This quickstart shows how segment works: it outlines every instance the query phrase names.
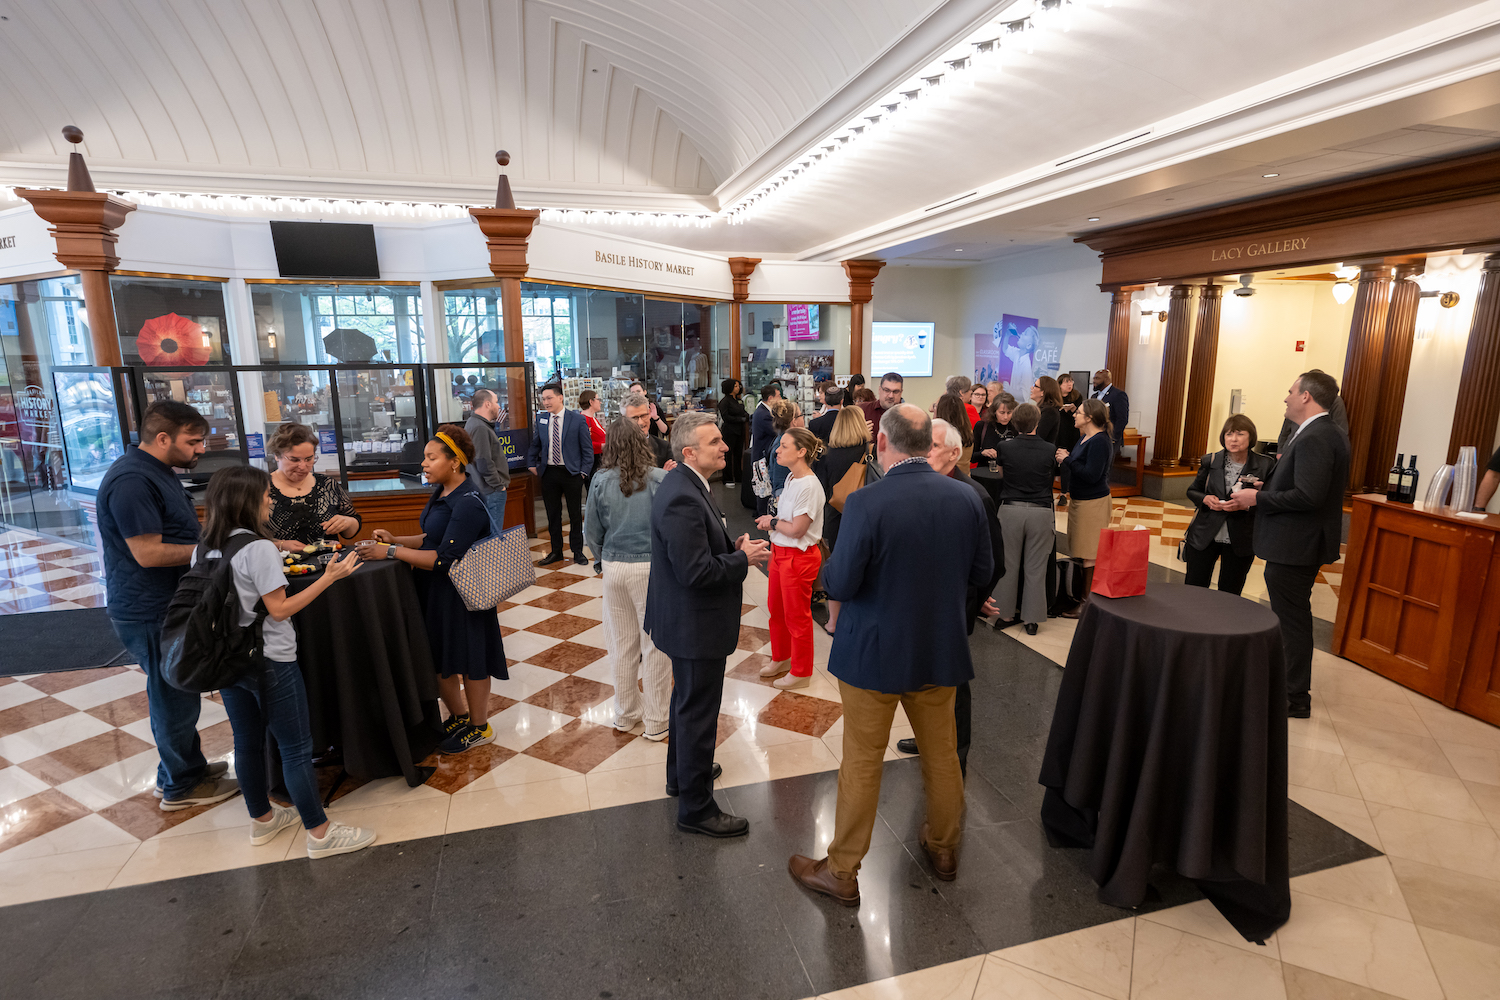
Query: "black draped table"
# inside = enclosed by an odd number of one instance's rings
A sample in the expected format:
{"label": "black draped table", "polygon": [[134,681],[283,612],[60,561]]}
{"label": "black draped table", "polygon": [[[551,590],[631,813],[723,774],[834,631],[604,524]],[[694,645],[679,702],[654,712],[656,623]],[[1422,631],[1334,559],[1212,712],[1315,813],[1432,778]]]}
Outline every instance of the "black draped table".
{"label": "black draped table", "polygon": [[991,472],[986,460],[981,460],[976,468],[969,470],[969,475],[987,491],[998,508],[1001,501],[1002,474],[998,471]]}
{"label": "black draped table", "polygon": [[[434,750],[441,735],[437,680],[423,618],[409,566],[393,559],[363,563],[351,576],[335,582],[293,619],[297,626],[299,662],[306,684],[314,748],[339,747],[347,774],[363,779],[402,775],[412,787],[424,783],[433,771],[416,763]],[[305,588],[317,575],[288,578],[289,594]]]}
{"label": "black draped table", "polygon": [[1080,621],[1067,660],[1039,781],[1046,787],[1041,816],[1052,846],[1092,848],[1091,872],[1103,902],[1132,909],[1145,902],[1152,863],[1164,863],[1192,881],[1248,940],[1262,941],[1287,920],[1290,912],[1287,829],[1287,702],[1284,658],[1276,615],[1259,604],[1211,589],[1149,582],[1145,595],[1114,600],[1095,595]]}

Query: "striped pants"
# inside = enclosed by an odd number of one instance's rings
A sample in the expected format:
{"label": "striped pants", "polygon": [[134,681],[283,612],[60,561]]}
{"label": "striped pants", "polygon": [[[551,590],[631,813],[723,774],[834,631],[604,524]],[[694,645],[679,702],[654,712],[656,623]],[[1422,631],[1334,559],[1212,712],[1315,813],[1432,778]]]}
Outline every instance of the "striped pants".
{"label": "striped pants", "polygon": [[617,727],[643,721],[647,735],[656,735],[668,729],[672,672],[670,659],[657,649],[643,627],[650,568],[650,563],[602,562],[604,621],[613,669]]}

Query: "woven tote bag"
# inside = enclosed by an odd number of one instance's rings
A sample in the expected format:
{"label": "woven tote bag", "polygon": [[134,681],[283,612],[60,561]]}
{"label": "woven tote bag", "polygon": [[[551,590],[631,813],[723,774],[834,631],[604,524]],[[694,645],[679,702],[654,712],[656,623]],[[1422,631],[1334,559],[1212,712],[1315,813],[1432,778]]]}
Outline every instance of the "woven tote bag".
{"label": "woven tote bag", "polygon": [[472,546],[461,559],[450,566],[449,577],[469,611],[493,609],[501,602],[535,583],[535,570],[530,558],[524,525],[518,525],[503,532],[500,536],[488,538]]}

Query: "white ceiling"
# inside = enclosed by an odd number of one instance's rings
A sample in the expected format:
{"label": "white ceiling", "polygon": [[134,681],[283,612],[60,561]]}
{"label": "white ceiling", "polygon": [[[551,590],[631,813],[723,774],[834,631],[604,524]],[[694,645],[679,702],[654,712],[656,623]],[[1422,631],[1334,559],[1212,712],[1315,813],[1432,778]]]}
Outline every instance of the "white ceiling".
{"label": "white ceiling", "polygon": [[[496,147],[512,152],[510,175],[521,205],[700,212],[733,203],[990,18],[1028,11],[1035,0],[34,0],[0,0],[0,184],[60,185],[67,151],[59,127],[78,124],[96,184],[109,188],[487,203],[493,192]],[[1500,0],[1115,0],[1108,9],[1095,0],[1073,25],[969,88],[943,88],[896,127],[856,145],[746,225],[643,231],[648,238],[703,250],[833,260],[873,254],[924,264],[971,262],[1057,242],[1084,230],[1500,144]],[[1107,154],[1096,149],[1136,135]]]}

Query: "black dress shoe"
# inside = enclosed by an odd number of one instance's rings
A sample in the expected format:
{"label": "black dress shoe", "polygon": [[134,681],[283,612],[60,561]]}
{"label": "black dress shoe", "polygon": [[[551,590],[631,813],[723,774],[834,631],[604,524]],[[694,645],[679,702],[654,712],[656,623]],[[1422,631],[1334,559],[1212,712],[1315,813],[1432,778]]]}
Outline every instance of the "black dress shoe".
{"label": "black dress shoe", "polygon": [[742,836],[748,833],[749,823],[747,819],[721,812],[718,815],[695,823],[678,822],[677,827],[683,831],[718,838],[726,838]]}
{"label": "black dress shoe", "polygon": [[994,630],[1001,631],[1015,625],[1022,623],[1022,619],[1018,616],[1014,618],[1006,620],[997,620],[994,624]]}
{"label": "black dress shoe", "polygon": [[896,749],[901,753],[913,755],[918,755],[917,741],[913,738],[904,738],[898,741]]}
{"label": "black dress shoe", "polygon": [[1025,633],[1031,636],[1035,636],[1038,631],[1038,623],[1025,623]]}
{"label": "black dress shoe", "polygon": [[[720,778],[722,774],[722,768],[720,764],[716,762],[712,764],[711,775],[711,780],[716,780]],[[677,797],[679,793],[678,789],[672,785],[668,784],[665,789],[667,795],[673,797]]]}
{"label": "black dress shoe", "polygon": [[564,561],[564,556],[560,553],[551,553],[547,558],[538,563],[539,566],[549,566]]}
{"label": "black dress shoe", "polygon": [[588,565],[588,559],[582,555],[575,555],[573,559],[574,564],[579,565]]}

